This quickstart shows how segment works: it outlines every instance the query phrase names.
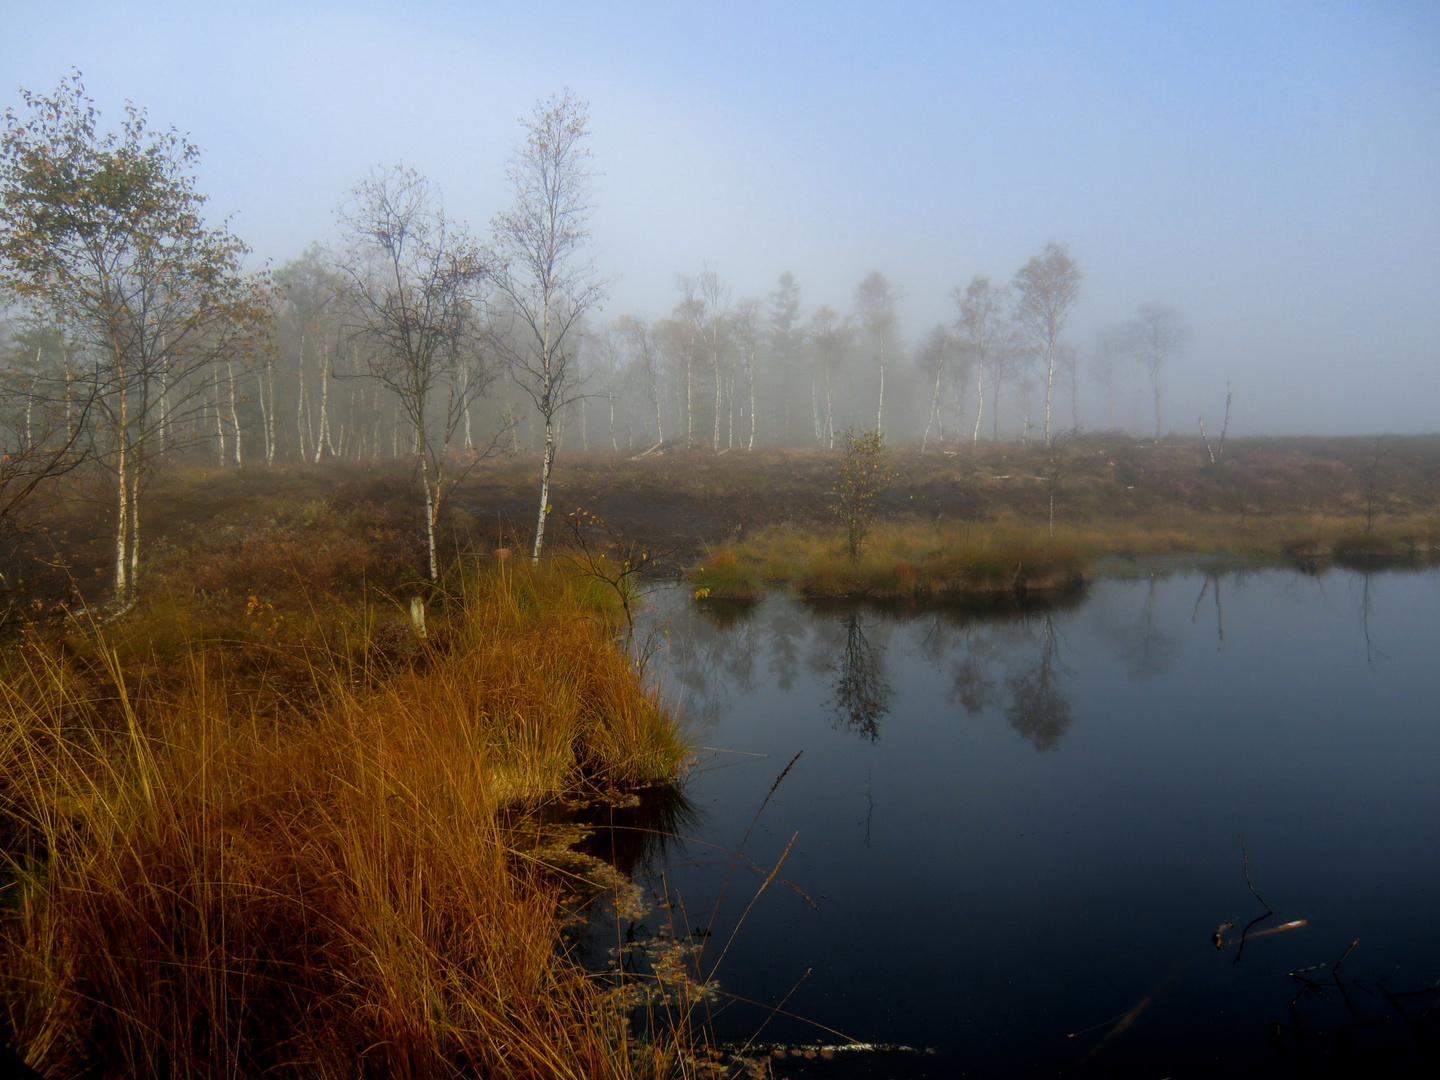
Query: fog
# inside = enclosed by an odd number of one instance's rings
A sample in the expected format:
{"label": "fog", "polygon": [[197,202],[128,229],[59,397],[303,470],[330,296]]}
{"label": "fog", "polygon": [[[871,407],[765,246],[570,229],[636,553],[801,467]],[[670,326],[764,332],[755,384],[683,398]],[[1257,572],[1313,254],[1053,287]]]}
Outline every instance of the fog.
{"label": "fog", "polygon": [[[930,393],[914,362],[936,322],[955,330],[954,290],[982,274],[1001,287],[1051,242],[1064,245],[1084,279],[1061,339],[1080,361],[1076,404],[1065,389],[1056,425],[1111,427],[1111,392],[1094,377],[1104,333],[1157,301],[1182,314],[1189,340],[1164,366],[1163,428],[1193,436],[1199,414],[1218,424],[1229,383],[1236,393],[1232,434],[1419,432],[1436,430],[1440,390],[1440,9],[1433,4],[989,5],[651,5],[62,3],[10,8],[0,48],[0,102],[18,108],[20,87],[47,92],[76,67],[112,127],[128,98],[202,147],[201,183],[213,211],[252,247],[254,266],[282,267],[313,242],[334,242],[336,205],[369,168],[403,161],[444,188],[447,210],[482,234],[509,197],[502,168],[535,101],[567,87],[589,103],[596,180],[590,254],[611,285],[592,340],[620,314],[663,320],[682,298],[675,275],[715,271],[735,302],[772,293],[783,271],[799,283],[802,322],[827,304],[842,318],[854,312],[857,285],[876,270],[896,296],[893,431],[920,437]],[[1114,424],[1142,433],[1153,428],[1151,389],[1127,359],[1114,386]],[[851,356],[844,422],[863,423],[870,409],[867,360]],[[1018,385],[1002,421],[1001,434],[1020,432]]]}

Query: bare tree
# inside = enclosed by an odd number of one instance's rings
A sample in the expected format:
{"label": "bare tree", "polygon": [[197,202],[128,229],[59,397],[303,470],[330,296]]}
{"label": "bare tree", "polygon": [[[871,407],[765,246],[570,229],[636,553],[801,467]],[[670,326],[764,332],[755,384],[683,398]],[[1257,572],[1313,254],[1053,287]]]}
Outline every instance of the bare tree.
{"label": "bare tree", "polygon": [[630,356],[629,366],[632,384],[638,382],[642,393],[654,415],[656,427],[656,447],[664,442],[662,415],[660,348],[656,333],[645,319],[623,314],[617,321],[616,328],[624,337],[628,344]]}
{"label": "bare tree", "polygon": [[596,334],[591,335],[586,339],[588,346],[584,351],[588,370],[593,376],[598,388],[597,396],[606,402],[608,414],[608,432],[612,450],[618,450],[618,441],[616,431],[616,403],[620,396],[621,386],[625,373],[625,357],[628,344],[626,332],[617,325],[612,324]]}
{"label": "bare tree", "polygon": [[950,373],[956,361],[957,343],[945,326],[937,323],[923,341],[915,355],[916,366],[933,384],[931,401],[921,444],[921,454],[926,450],[932,428],[938,419],[940,442],[944,442],[944,421],[941,412],[941,397],[945,379]]}
{"label": "bare tree", "polygon": [[1203,415],[1199,417],[1199,424],[1202,440],[1206,448],[1210,463],[1214,466],[1223,456],[1225,443],[1228,432],[1233,402],[1233,387],[1227,380],[1226,389],[1226,395],[1222,426],[1217,446],[1211,446],[1204,424]]}
{"label": "bare tree", "polygon": [[[850,332],[833,309],[826,305],[816,310],[809,320],[807,338],[814,365],[814,374],[812,378],[812,408],[815,436],[818,444],[833,449],[835,442],[834,393],[835,380],[845,364]],[[823,384],[824,410],[822,417],[820,405],[820,391]]]}
{"label": "bare tree", "polygon": [[1117,428],[1116,406],[1116,382],[1120,362],[1128,352],[1123,327],[1111,325],[1101,329],[1096,338],[1090,366],[1096,380],[1105,392],[1109,431]]}
{"label": "bare tree", "polygon": [[1052,242],[1018,271],[1014,282],[1017,295],[1016,318],[1043,356],[1045,368],[1045,436],[1048,444],[1052,437],[1052,400],[1056,369],[1058,340],[1070,313],[1079,298],[1082,275],[1065,246]]}
{"label": "bare tree", "polygon": [[732,320],[733,337],[746,375],[748,394],[748,419],[749,429],[745,449],[753,451],[756,437],[756,369],[760,346],[761,328],[760,300],[748,297],[737,304]]}
{"label": "bare tree", "polygon": [[556,415],[578,397],[572,337],[587,311],[603,300],[607,287],[581,253],[589,237],[591,156],[585,142],[588,133],[588,106],[566,91],[538,104],[525,125],[525,141],[507,166],[506,174],[516,193],[512,207],[492,221],[498,262],[496,284],[514,333],[500,335],[513,377],[533,403],[545,426],[539,503],[532,555],[537,563],[542,551],[556,441],[554,428]]}
{"label": "bare tree", "polygon": [[709,365],[714,381],[713,431],[711,449],[720,449],[723,410],[724,367],[729,345],[728,337],[731,294],[729,286],[719,277],[717,270],[705,265],[698,279],[699,294],[704,304],[704,320],[702,326],[702,336]]}
{"label": "bare tree", "polygon": [[667,336],[673,361],[681,366],[681,409],[684,419],[686,447],[693,447],[695,442],[694,417],[694,366],[696,354],[702,340],[706,306],[705,300],[699,294],[696,280],[684,274],[676,274],[676,284],[683,297],[673,310],[672,317],[667,324]]}
{"label": "bare tree", "polygon": [[[332,266],[328,254],[314,244],[299,257],[276,270],[274,277],[283,299],[276,317],[277,343],[293,346],[296,444],[300,458],[318,463],[326,451],[335,457],[329,400],[330,384],[337,360],[331,350],[338,347],[349,312],[341,312],[341,302],[349,291],[350,277]],[[273,367],[261,370],[260,396],[262,409],[269,414],[264,423],[274,428],[276,399]],[[267,460],[273,460],[274,430],[267,433]],[[346,257],[366,259],[360,252],[351,251]],[[318,382],[311,382],[310,367],[318,376]],[[314,399],[318,395],[318,414]]]}
{"label": "bare tree", "polygon": [[855,317],[861,331],[868,339],[878,365],[879,383],[876,432],[884,436],[883,412],[887,355],[895,329],[895,295],[887,279],[876,270],[866,277],[855,290]]}
{"label": "bare tree", "polygon": [[429,576],[432,582],[440,577],[435,532],[444,495],[452,478],[447,475],[448,450],[474,396],[483,392],[493,375],[482,348],[478,304],[486,271],[479,249],[464,227],[447,219],[438,193],[414,170],[398,167],[374,172],[358,184],[339,215],[348,251],[342,269],[349,282],[354,335],[369,345],[367,373],[391,392],[413,430],[413,451],[423,493]]}
{"label": "bare tree", "polygon": [[969,353],[975,369],[977,398],[978,403],[972,441],[978,442],[984,408],[984,391],[987,379],[991,389],[994,432],[998,437],[998,412],[999,390],[1008,373],[1009,354],[1001,342],[1005,334],[1004,315],[1004,291],[993,288],[988,277],[976,276],[963,291],[958,287],[951,293],[959,311],[956,328],[961,332],[963,346]]}
{"label": "bare tree", "polygon": [[1155,441],[1159,440],[1162,430],[1161,395],[1161,372],[1166,363],[1180,351],[1188,340],[1188,332],[1179,312],[1162,303],[1155,302],[1142,305],[1138,310],[1136,318],[1125,324],[1125,338],[1129,353],[1144,370],[1150,383],[1154,400]]}
{"label": "bare tree", "polygon": [[787,444],[793,441],[791,410],[793,402],[793,379],[802,366],[805,335],[800,319],[800,287],[793,274],[787,271],[780,275],[777,288],[768,295],[768,320],[770,352],[779,382],[779,400],[776,404],[775,431],[780,440]]}

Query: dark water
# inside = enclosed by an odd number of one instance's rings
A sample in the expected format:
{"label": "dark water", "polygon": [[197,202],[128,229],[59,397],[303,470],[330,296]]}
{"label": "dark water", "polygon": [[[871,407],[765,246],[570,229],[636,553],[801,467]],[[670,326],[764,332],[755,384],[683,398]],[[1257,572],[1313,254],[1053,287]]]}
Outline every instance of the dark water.
{"label": "dark water", "polygon": [[[752,608],[700,608],[678,589],[653,596],[646,625],[666,627],[650,671],[688,714],[703,750],[686,790],[699,815],[644,880],[667,903],[647,918],[712,930],[701,963],[718,964],[713,1023],[724,1039],[839,1043],[836,1035],[934,1050],[931,1054],[844,1055],[800,1070],[829,1076],[1173,1076],[1431,1073],[1440,975],[1440,573],[1302,575],[1270,571],[1207,578],[1194,572],[1098,583],[1059,610],[889,612],[771,597]],[[1222,922],[1232,942],[1265,908],[1238,958],[1234,943],[1218,951],[1210,939]],[[780,873],[756,896],[788,843]],[[777,775],[801,754],[767,803]],[[1257,935],[1302,918],[1305,927]],[[1244,878],[1242,833],[1254,892]]]}

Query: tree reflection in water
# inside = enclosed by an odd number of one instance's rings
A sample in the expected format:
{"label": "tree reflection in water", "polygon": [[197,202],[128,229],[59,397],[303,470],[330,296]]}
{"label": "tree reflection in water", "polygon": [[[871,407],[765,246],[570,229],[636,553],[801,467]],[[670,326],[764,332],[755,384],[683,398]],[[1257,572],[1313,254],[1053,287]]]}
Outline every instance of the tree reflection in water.
{"label": "tree reflection in water", "polygon": [[869,641],[859,611],[852,611],[841,620],[845,630],[844,644],[833,666],[836,676],[832,686],[832,695],[828,705],[834,726],[855,731],[873,743],[878,740],[882,721],[890,712],[889,701],[892,690],[883,673],[883,648]]}
{"label": "tree reflection in water", "polygon": [[1040,617],[1041,631],[1041,645],[1037,662],[1030,668],[1007,678],[1006,682],[1013,699],[1006,709],[1006,716],[1011,726],[1040,751],[1053,749],[1072,723],[1071,702],[1058,685],[1064,668],[1057,660],[1057,636],[1051,617],[1048,613]]}
{"label": "tree reflection in water", "polygon": [[[887,678],[887,668],[919,658],[949,676],[949,699],[967,715],[1003,718],[1016,733],[1040,750],[1056,749],[1074,719],[1064,680],[1074,674],[1061,662],[1063,633],[1057,620],[1084,598],[1079,594],[1017,602],[938,603],[925,606],[829,601],[773,596],[758,602],[693,602],[679,593],[647,616],[668,622],[659,679],[683,688],[683,709],[706,723],[755,693],[815,693],[822,713],[836,731],[855,732],[868,742],[878,742],[883,727],[909,708]],[[1152,601],[1147,598],[1137,624],[1133,610],[1110,633],[1142,671],[1165,662],[1176,646],[1157,631]],[[890,644],[900,650],[890,659]]]}

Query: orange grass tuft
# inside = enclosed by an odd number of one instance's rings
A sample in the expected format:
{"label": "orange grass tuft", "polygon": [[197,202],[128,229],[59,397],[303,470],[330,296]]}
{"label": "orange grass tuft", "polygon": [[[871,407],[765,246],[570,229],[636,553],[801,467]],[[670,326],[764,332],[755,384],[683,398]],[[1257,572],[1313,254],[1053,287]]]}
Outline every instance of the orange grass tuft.
{"label": "orange grass tuft", "polygon": [[559,570],[508,567],[474,578],[415,663],[379,681],[339,649],[306,654],[310,685],[268,708],[239,706],[225,688],[224,660],[197,643],[181,677],[135,680],[103,639],[85,656],[41,642],[28,642],[0,682],[0,805],[12,868],[3,938],[4,1006],[15,1046],[46,1076],[609,1077],[665,1072],[675,1061],[665,1046],[632,1047],[621,1007],[557,947],[567,887],[526,836],[524,808],[592,783],[610,785],[674,778],[685,754],[672,723],[643,691],[627,658],[613,644],[613,623]]}

